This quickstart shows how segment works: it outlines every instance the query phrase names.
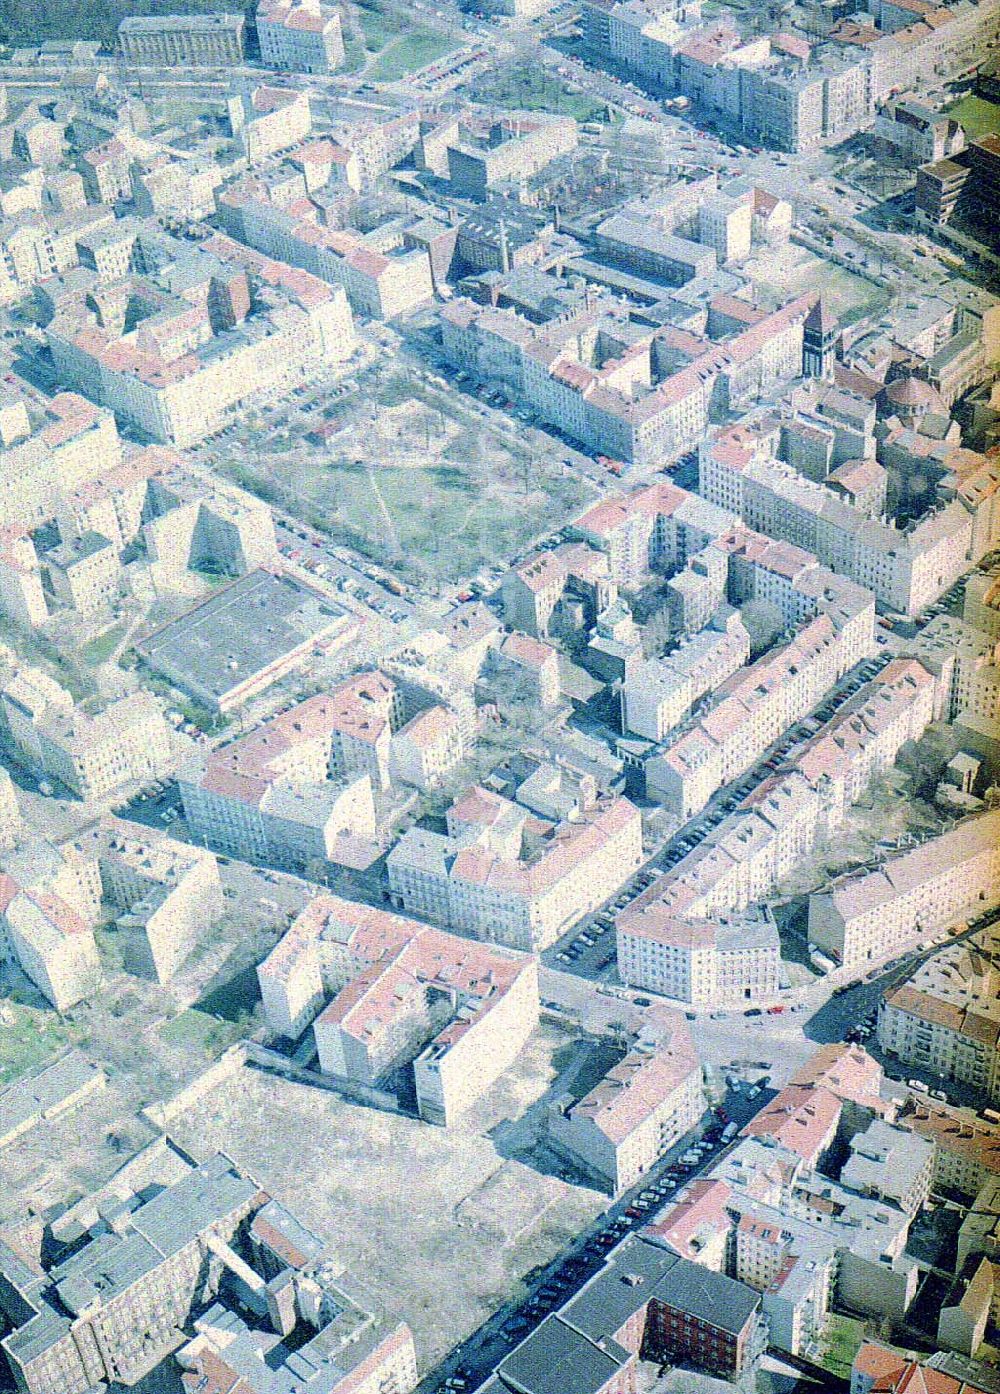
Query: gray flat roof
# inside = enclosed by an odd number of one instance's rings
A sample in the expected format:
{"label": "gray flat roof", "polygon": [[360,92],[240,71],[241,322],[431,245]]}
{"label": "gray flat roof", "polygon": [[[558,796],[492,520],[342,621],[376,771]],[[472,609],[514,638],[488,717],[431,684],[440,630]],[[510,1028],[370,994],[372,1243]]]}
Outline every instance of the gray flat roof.
{"label": "gray flat roof", "polygon": [[221,13],[204,14],[147,16],[130,16],[121,21],[118,32],[131,33],[196,30],[209,31],[221,29],[240,30],[245,24],[244,16],[239,14]]}
{"label": "gray flat roof", "polygon": [[178,682],[188,673],[196,687],[219,697],[271,666],[299,647],[327,633],[348,617],[348,612],[326,596],[283,573],[258,569],[223,587],[200,604],[148,636],[137,645],[138,652],[152,666]]}

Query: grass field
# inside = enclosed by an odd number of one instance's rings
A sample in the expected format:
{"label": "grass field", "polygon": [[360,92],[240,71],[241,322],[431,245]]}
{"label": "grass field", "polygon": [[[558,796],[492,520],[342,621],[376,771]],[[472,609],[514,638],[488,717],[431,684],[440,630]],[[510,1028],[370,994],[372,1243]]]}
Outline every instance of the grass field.
{"label": "grass field", "polygon": [[10,1019],[0,1023],[0,1087],[38,1068],[55,1055],[70,1041],[69,1033],[49,1011],[39,1011],[5,1000],[4,1009]]}
{"label": "grass field", "polygon": [[124,625],[116,625],[82,647],[81,656],[84,662],[89,666],[95,667],[107,661],[124,634]]}
{"label": "grass field", "polygon": [[203,1050],[207,1054],[218,1054],[241,1036],[245,1029],[240,1023],[219,1021],[213,1016],[193,1008],[184,1010],[160,1029],[160,1035],[168,1044]]}
{"label": "grass field", "polygon": [[423,403],[403,384],[390,380],[376,390],[381,413],[376,424],[359,403],[344,414],[344,434],[319,448],[270,442],[266,451],[258,444],[253,466],[245,458],[217,461],[228,476],[261,497],[281,503],[306,521],[367,555],[405,561],[414,572],[449,581],[463,579],[520,551],[535,537],[562,524],[592,497],[592,487],[578,476],[567,474],[543,452],[533,458],[512,441],[498,439],[463,407]]}
{"label": "grass field", "polygon": [[389,42],[382,50],[378,58],[368,71],[367,76],[378,82],[390,82],[397,81],[436,61],[454,49],[455,45],[445,36],[429,30],[417,29]]}
{"label": "grass field", "polygon": [[580,121],[599,119],[605,114],[606,107],[585,93],[565,89],[567,85],[540,68],[512,65],[481,77],[477,77],[475,85],[475,99],[522,110],[541,110],[570,116]]}
{"label": "grass field", "polygon": [[824,1331],[821,1358],[822,1365],[833,1374],[845,1379],[850,1379],[852,1365],[858,1350],[866,1337],[864,1323],[839,1314],[829,1313]]}
{"label": "grass field", "polygon": [[864,278],[823,259],[797,244],[790,243],[758,252],[745,263],[743,269],[753,281],[765,306],[776,306],[799,294],[812,289],[819,290],[827,306],[839,320],[852,320],[881,307],[888,300],[882,291]]}
{"label": "grass field", "polygon": [[963,98],[948,109],[947,115],[961,123],[970,139],[976,139],[989,134],[1000,134],[1000,105],[971,94]]}

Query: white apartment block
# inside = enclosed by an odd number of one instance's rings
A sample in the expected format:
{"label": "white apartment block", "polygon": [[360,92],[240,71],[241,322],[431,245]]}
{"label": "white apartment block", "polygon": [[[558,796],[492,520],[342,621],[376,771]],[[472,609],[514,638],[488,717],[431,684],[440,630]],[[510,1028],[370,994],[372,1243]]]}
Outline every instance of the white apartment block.
{"label": "white apartment block", "polygon": [[15,397],[0,398],[0,527],[20,529],[34,526],[53,517],[63,494],[106,475],[121,463],[122,449],[113,414],[72,392],[61,392],[47,402],[43,416],[29,411],[26,403]]}
{"label": "white apartment block", "polygon": [[547,1118],[547,1143],[597,1184],[616,1196],[636,1183],[651,1166],[697,1123],[704,1108],[700,1063],[682,1018],[664,1012],[657,1024],[658,1038],[640,1043],[581,1099],[554,1101]]}
{"label": "white apartment block", "polygon": [[708,628],[682,641],[678,647],[663,657],[644,661],[636,668],[627,670],[621,693],[623,730],[660,743],[702,697],[713,691],[748,661],[750,656],[750,637],[738,617],[734,615],[722,629]]}
{"label": "white apartment block", "polygon": [[973,1117],[970,1110],[954,1110],[947,1106],[910,1097],[897,1121],[916,1135],[934,1143],[934,1190],[954,1190],[974,1199],[986,1184],[993,1182],[1000,1176],[1000,1137],[994,1124]]}
{"label": "white apartment block", "polygon": [[328,285],[342,288],[354,313],[377,319],[392,319],[432,300],[434,293],[429,256],[423,248],[404,248],[402,231],[363,237],[355,231],[327,227],[314,217],[304,221],[269,203],[252,180],[249,185],[238,184],[219,197],[219,213],[224,226],[232,235],[258,251],[298,267]]}
{"label": "white apartment block", "polygon": [[647,763],[647,791],[684,822],[703,808],[716,789],[745,773],[780,734],[810,711],[846,669],[840,640],[829,617],[825,615],[804,622],[791,642],[773,650],[735,674],[718,688],[711,708]]}
{"label": "white apartment block", "polygon": [[[344,361],[355,349],[352,315],[344,293],[291,268],[261,261],[256,268],[272,286],[265,298],[268,308],[241,321],[227,336],[222,353],[205,317],[196,341],[177,356],[151,354],[141,326],[115,340],[80,311],[57,316],[45,330],[53,357],[65,379],[78,384],[101,403],[157,440],[183,447],[194,444],[221,427],[230,412],[247,398],[281,384],[307,366],[322,361]],[[216,251],[233,250],[227,239],[213,239]]]}
{"label": "white apartment block", "polygon": [[64,859],[47,846],[30,843],[7,862],[8,869],[0,878],[0,959],[19,968],[57,1010],[63,1012],[94,991],[100,980],[100,960],[93,931],[100,904],[100,880],[95,860]]}
{"label": "white apartment block", "polygon": [[550,825],[550,835],[523,845],[522,837],[528,810],[480,789],[471,792],[484,805],[483,822],[457,827],[449,814],[449,837],[417,828],[406,832],[387,857],[390,894],[397,905],[475,937],[525,951],[538,951],[550,945],[578,919],[596,909],[626,881],[642,864],[641,814],[624,798],[603,798],[578,811],[574,819]]}
{"label": "white apartment block", "polygon": [[317,0],[261,0],[256,12],[256,24],[262,61],[265,66],[289,71],[324,74],[332,72],[343,62],[345,52],[340,15],[336,9]]}
{"label": "white apartment block", "polygon": [[968,914],[978,914],[1000,903],[1000,809],[971,818],[874,871],[845,877],[826,891],[812,894],[809,906],[809,939],[841,965],[856,971],[905,951]]}
{"label": "white apartment block", "polygon": [[31,767],[41,775],[57,779],[84,800],[106,798],[129,786],[162,778],[173,772],[170,731],[157,701],[150,693],[140,690],[113,701],[95,716],[75,706],[71,695],[39,669],[21,668],[6,680],[0,692],[0,707],[11,739]]}
{"label": "white apartment block", "polygon": [[701,1008],[756,1003],[777,997],[780,985],[780,939],[772,916],[765,910],[720,914],[710,919],[629,910],[617,922],[618,973],[624,983]]}
{"label": "white apartment block", "polygon": [[378,672],[350,678],[333,692],[306,699],[234,743],[208,755],[197,755],[177,773],[187,824],[200,841],[250,860],[275,859],[300,868],[313,859],[337,861],[341,846],[348,848],[348,861],[358,843],[372,844],[377,833],[373,790],[386,787],[391,736],[390,713],[398,710],[399,694],[394,684]]}
{"label": "white apartment block", "polygon": [[708,499],[738,512],[748,526],[812,552],[820,562],[870,590],[883,605],[912,617],[926,608],[968,568],[973,537],[974,514],[959,498],[927,516],[906,532],[870,518],[821,484],[814,483],[758,446],[735,438],[739,433],[727,433],[701,447],[699,459],[700,488]]}
{"label": "white apartment block", "polygon": [[[511,1065],[539,1020],[536,960],[451,935],[389,912],[324,894],[313,899],[257,970],[268,1026],[294,1040],[312,1023],[322,1070],[372,1087],[402,1063],[413,1061],[421,1118],[446,1126],[454,1122]],[[447,1001],[451,1004],[444,1013],[429,1006]]]}
{"label": "white apartment block", "polygon": [[882,1049],[898,1058],[903,1064],[926,1068],[940,1076],[969,1086],[995,1100],[1000,1099],[1000,937],[994,925],[979,932],[973,939],[953,946],[925,962],[908,981],[890,990],[880,1004],[878,1036]]}

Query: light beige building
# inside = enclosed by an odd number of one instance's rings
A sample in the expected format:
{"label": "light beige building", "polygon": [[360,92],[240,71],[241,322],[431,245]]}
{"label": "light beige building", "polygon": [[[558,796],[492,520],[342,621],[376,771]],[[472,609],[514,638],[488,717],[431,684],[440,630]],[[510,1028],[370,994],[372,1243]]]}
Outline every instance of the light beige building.
{"label": "light beige building", "polygon": [[112,413],[71,392],[61,392],[47,402],[43,413],[17,398],[0,398],[0,525],[24,530],[54,517],[61,494],[104,476],[121,464],[121,444]]}
{"label": "light beige building", "polygon": [[172,774],[173,760],[169,729],[157,701],[150,693],[140,690],[112,701],[94,716],[76,706],[70,694],[39,669],[22,668],[6,679],[0,692],[0,705],[9,735],[31,768],[41,775],[56,779],[83,799],[104,799],[132,784],[142,784]]}
{"label": "light beige building", "polygon": [[13,525],[0,530],[0,613],[21,629],[35,628],[48,618],[48,607],[43,588],[41,571],[34,545],[30,536],[21,526]]}
{"label": "light beige building", "polygon": [[137,836],[133,825],[112,818],[91,828],[74,841],[80,856],[98,858],[103,902],[114,914],[114,933],[121,946],[125,970],[161,983],[168,982],[204,934],[223,913],[224,903],[216,860],[212,853],[154,833]]}
{"label": "light beige building", "polygon": [[436,704],[418,713],[394,734],[391,745],[390,766],[391,777],[424,790],[439,784],[460,762],[465,752],[465,746],[461,718],[444,704]]}
{"label": "light beige building", "polygon": [[[154,302],[161,306],[153,324],[142,316],[134,327],[100,322],[83,296],[62,308],[45,328],[46,337],[62,378],[158,441],[183,447],[196,443],[223,425],[233,410],[249,396],[280,385],[312,363],[344,361],[355,349],[353,322],[345,294],[296,268],[257,256],[229,239],[218,235],[191,252],[189,269],[194,283],[190,299],[158,285],[153,287]],[[220,318],[197,289],[214,278],[225,280],[226,307]],[[140,283],[135,303],[143,303]]]}
{"label": "light beige building", "polygon": [[842,1184],[865,1195],[896,1205],[908,1215],[915,1217],[930,1194],[934,1168],[934,1146],[928,1139],[916,1137],[909,1130],[875,1119],[864,1132],[855,1135],[850,1142],[850,1154],[841,1171],[840,1178]]}
{"label": "light beige building", "polygon": [[878,1037],[882,1048],[906,1064],[929,1069],[937,1075],[969,1086],[995,1100],[1000,1099],[1000,932],[992,925],[969,940],[949,948],[924,962],[907,982],[893,988],[883,999],[879,1010]]}
{"label": "light beige building", "polygon": [[54,601],[77,611],[82,616],[90,616],[109,609],[120,596],[122,568],[118,554],[110,541],[98,533],[87,532],[62,542],[44,554],[45,568]]}
{"label": "light beige building", "polygon": [[933,1185],[935,1190],[956,1190],[970,1197],[976,1197],[985,1185],[1000,1176],[1000,1136],[994,1124],[978,1119],[968,1110],[959,1110],[927,1100],[911,1098],[896,1120],[915,1134],[932,1142],[935,1148]]}
{"label": "light beige building", "polygon": [[0,958],[18,966],[58,1011],[65,1011],[93,992],[100,981],[100,961],[91,924],[86,922],[74,907],[53,891],[38,887],[24,889],[6,872],[0,875]]}
{"label": "light beige building", "polygon": [[297,72],[323,74],[333,72],[343,61],[345,53],[339,12],[332,6],[317,0],[261,0],[256,10],[256,25],[262,61],[265,66]]}
{"label": "light beige building", "polygon": [[321,694],[298,704],[238,740],[208,755],[199,754],[178,772],[178,783],[189,828],[199,841],[249,860],[273,860],[302,869],[312,860],[354,863],[360,854],[363,865],[372,859],[377,831],[372,776],[379,776],[377,721],[389,740],[389,726],[377,700],[367,700],[371,694],[384,692],[387,704],[391,704],[396,691],[380,673],[350,680],[333,694]]}
{"label": "light beige building", "polygon": [[510,1066],[538,1021],[537,966],[534,959],[441,932],[383,910],[325,895],[314,898],[257,971],[268,1024],[278,1033],[295,1038],[312,1023],[322,1071],[374,1087],[399,1066],[413,1062],[420,1115],[427,1121],[449,1126]]}
{"label": "light beige building", "polygon": [[126,62],[142,66],[165,67],[227,67],[240,64],[244,58],[245,20],[241,14],[207,13],[191,15],[173,15],[129,16],[120,23],[118,30],[119,47]]}
{"label": "light beige building", "polygon": [[390,894],[397,906],[476,937],[529,952],[547,948],[578,919],[597,908],[637,871],[643,860],[641,818],[638,809],[624,798],[598,798],[570,819],[556,824],[531,817],[528,809],[477,786],[449,809],[447,836],[413,827],[400,839],[387,858]]}
{"label": "light beige building", "polygon": [[654,1038],[638,1045],[581,1098],[557,1100],[550,1106],[547,1123],[548,1145],[614,1196],[631,1187],[667,1151],[698,1122],[704,1107],[700,1063],[682,1017],[662,1011],[657,1018]]}
{"label": "light beige building", "polygon": [[826,891],[812,894],[809,906],[809,938],[840,965],[856,970],[911,948],[969,914],[979,914],[1000,902],[1000,809],[970,819],[874,871],[847,876]]}

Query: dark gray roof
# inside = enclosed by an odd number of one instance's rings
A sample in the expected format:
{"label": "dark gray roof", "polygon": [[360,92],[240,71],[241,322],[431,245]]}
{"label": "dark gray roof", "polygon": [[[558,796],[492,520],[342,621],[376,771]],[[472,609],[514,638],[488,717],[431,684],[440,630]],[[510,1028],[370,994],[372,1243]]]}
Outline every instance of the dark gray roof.
{"label": "dark gray roof", "polygon": [[664,1303],[734,1335],[739,1334],[760,1304],[759,1294],[744,1284],[682,1257],[664,1276],[657,1285],[655,1296]]}
{"label": "dark gray roof", "polygon": [[629,1358],[629,1352],[612,1340],[598,1344],[557,1316],[551,1315],[499,1365],[498,1374],[502,1383],[522,1394],[596,1394]]}

